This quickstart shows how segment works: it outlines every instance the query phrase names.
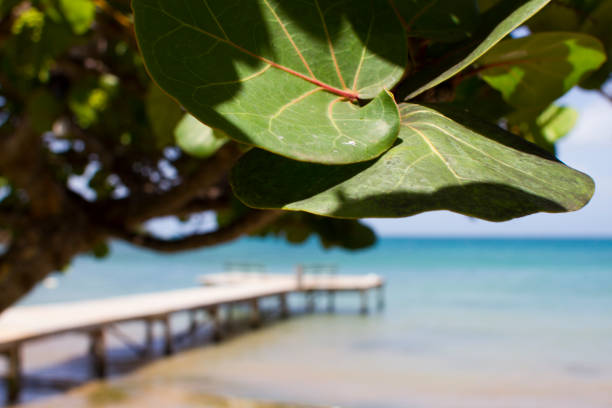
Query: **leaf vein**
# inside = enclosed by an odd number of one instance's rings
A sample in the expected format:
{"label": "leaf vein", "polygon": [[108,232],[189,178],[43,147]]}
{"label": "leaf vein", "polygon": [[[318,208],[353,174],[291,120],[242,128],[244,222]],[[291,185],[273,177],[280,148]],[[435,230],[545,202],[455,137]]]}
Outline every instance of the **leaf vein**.
{"label": "leaf vein", "polygon": [[347,89],[347,87],[343,77],[341,73],[340,68],[337,61],[335,51],[333,45],[327,26],[324,16],[319,4],[319,0],[315,0],[314,2],[316,6],[320,19],[322,23],[325,34],[327,40],[328,46],[333,63],[335,69],[341,85],[343,89]]}
{"label": "leaf vein", "polygon": [[455,136],[441,128],[431,123],[425,122],[413,122],[413,124],[419,124],[428,126],[432,127],[436,129],[442,133],[450,137],[458,142],[467,146],[487,157],[496,162],[504,166],[524,174],[537,180],[545,184],[548,184],[548,182],[530,173],[520,169],[512,166],[504,162],[471,144]]}
{"label": "leaf vein", "polygon": [[285,24],[282,21],[276,12],[271,6],[267,0],[263,0],[265,4],[276,20],[280,26],[287,38],[290,42],[295,50],[298,56],[304,65],[311,77],[316,78],[310,67],[304,56],[300,50],[297,46],[292,37],[286,28]]}
{"label": "leaf vein", "polygon": [[426,136],[425,134],[418,129],[408,124],[402,124],[408,127],[420,136],[422,137],[425,142],[434,154],[439,157],[439,158],[449,171],[454,177],[460,185],[463,185],[462,177],[459,176],[450,165],[444,156],[437,149],[433,144]]}

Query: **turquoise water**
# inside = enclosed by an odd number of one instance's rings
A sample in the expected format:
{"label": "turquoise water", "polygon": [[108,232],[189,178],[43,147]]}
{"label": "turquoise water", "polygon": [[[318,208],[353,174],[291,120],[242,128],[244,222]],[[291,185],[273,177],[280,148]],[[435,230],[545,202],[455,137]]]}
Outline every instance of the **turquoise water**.
{"label": "turquoise water", "polygon": [[383,275],[389,282],[388,290],[389,312],[398,312],[405,307],[414,307],[426,303],[428,307],[475,308],[506,310],[521,310],[542,307],[561,312],[612,311],[612,240],[586,240],[446,239],[380,239],[376,246],[364,251],[323,250],[315,240],[299,247],[274,239],[247,239],[213,248],[174,255],[161,255],[118,243],[113,244],[110,257],[100,260],[87,256],[78,257],[65,273],[56,274],[58,286],[50,290],[42,284],[24,300],[26,304],[76,300],[195,286],[198,275],[223,271],[226,261],[264,263],[269,272],[291,273],[297,264],[325,263],[338,265],[340,273],[375,273]]}
{"label": "turquoise water", "polygon": [[[291,272],[298,263],[337,263],[341,273],[379,273],[387,279],[386,311],[363,318],[355,314],[359,300],[348,295],[339,300],[339,315],[319,315],[294,319],[245,336],[217,348],[205,348],[150,369],[154,375],[163,375],[169,384],[230,393],[243,396],[317,404],[362,407],[480,407],[612,407],[612,240],[418,239],[381,239],[376,247],[361,252],[323,251],[315,241],[296,247],[274,239],[248,239],[215,248],[178,255],[159,255],[120,244],[113,245],[111,257],[102,261],[80,256],[66,273],[59,276],[54,290],[40,286],[22,302],[28,304],[84,299],[193,286],[198,274],[222,271],[227,260],[265,263],[269,272]],[[293,306],[302,307],[302,298],[294,298]]]}

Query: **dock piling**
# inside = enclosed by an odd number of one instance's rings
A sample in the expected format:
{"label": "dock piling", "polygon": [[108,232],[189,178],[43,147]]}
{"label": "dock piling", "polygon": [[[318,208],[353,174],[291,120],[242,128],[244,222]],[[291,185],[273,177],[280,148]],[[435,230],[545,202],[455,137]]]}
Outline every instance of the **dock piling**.
{"label": "dock piling", "polygon": [[90,340],[90,352],[92,367],[92,373],[95,378],[105,378],[107,375],[106,352],[105,347],[105,337],[104,328],[100,327],[92,330],[89,334]]}
{"label": "dock piling", "polygon": [[190,310],[189,313],[189,322],[190,320],[189,327],[189,335],[193,337],[196,333],[198,328],[198,318],[197,314],[198,310],[194,310]]}
{"label": "dock piling", "polygon": [[174,339],[172,333],[171,327],[170,316],[165,314],[162,318],[162,322],[164,329],[164,355],[172,355],[175,349],[174,344]]}
{"label": "dock piling", "polygon": [[151,318],[147,318],[145,321],[145,349],[148,355],[151,356],[154,354],[154,325],[155,321]]}
{"label": "dock piling", "polygon": [[259,302],[257,298],[253,299],[249,302],[249,303],[251,311],[250,320],[250,326],[253,328],[257,328],[261,326],[261,315],[260,311]]}
{"label": "dock piling", "polygon": [[327,302],[327,312],[329,313],[333,313],[335,310],[335,292],[334,290],[330,290],[328,291]]}
{"label": "dock piling", "polygon": [[368,291],[363,289],[359,291],[360,293],[361,304],[360,308],[360,312],[363,316],[364,315],[368,314]]}
{"label": "dock piling", "polygon": [[384,310],[385,306],[384,289],[384,285],[380,285],[377,289],[377,308],[379,312],[383,310]]}
{"label": "dock piling", "polygon": [[224,336],[224,331],[221,319],[221,310],[219,306],[214,306],[207,309],[207,311],[212,321],[213,327],[213,341],[218,342],[222,340]]}
{"label": "dock piling", "polygon": [[314,313],[315,309],[315,294],[313,290],[309,290],[305,292],[306,308],[307,313]]}
{"label": "dock piling", "polygon": [[6,353],[6,357],[8,358],[8,369],[6,381],[7,383],[7,400],[8,404],[13,404],[18,402],[20,397],[22,386],[22,370],[21,347],[19,343],[9,349]]}
{"label": "dock piling", "polygon": [[228,331],[232,331],[234,329],[235,323],[235,305],[232,301],[231,303],[228,303],[225,309],[226,314],[225,319],[225,326]]}
{"label": "dock piling", "polygon": [[287,294],[282,292],[279,296],[279,304],[280,314],[281,318],[288,318],[290,313],[289,312],[288,304],[287,299]]}

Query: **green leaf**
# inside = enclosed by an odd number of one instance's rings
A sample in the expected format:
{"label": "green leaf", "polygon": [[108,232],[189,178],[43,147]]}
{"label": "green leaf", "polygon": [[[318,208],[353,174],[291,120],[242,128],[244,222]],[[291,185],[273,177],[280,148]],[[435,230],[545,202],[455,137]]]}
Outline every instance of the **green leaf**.
{"label": "green leaf", "polygon": [[476,2],[472,0],[434,1],[427,0],[391,0],[399,15],[409,37],[416,37],[431,40],[456,42],[472,35],[473,28],[477,26],[479,11]]}
{"label": "green leaf", "polygon": [[[528,27],[532,32],[561,31],[578,31],[595,36],[602,42],[608,55],[612,55],[612,2],[608,0],[565,0],[553,2],[528,22]],[[581,82],[580,86],[589,89],[598,89],[609,79],[612,72],[612,59],[608,58],[606,62],[595,72],[591,74]]]}
{"label": "green leaf", "polygon": [[404,82],[398,92],[400,96],[410,99],[450,78],[474,62],[498,42],[546,5],[551,0],[504,0],[490,9],[481,17],[482,23],[471,40],[453,46],[453,50],[436,64],[430,64],[424,69],[415,73]]}
{"label": "green leaf", "polygon": [[59,3],[62,13],[72,28],[75,34],[80,35],[89,30],[95,18],[96,7],[92,0],[59,0]]}
{"label": "green leaf", "polygon": [[157,147],[165,147],[174,143],[174,132],[178,123],[184,115],[184,113],[178,104],[158,87],[152,83],[149,87],[146,97],[145,102],[146,111],[155,137]]}
{"label": "green leaf", "polygon": [[550,143],[555,143],[566,135],[572,130],[576,123],[579,115],[577,111],[570,107],[551,105],[537,118],[536,122],[540,127],[545,140]]}
{"label": "green leaf", "polygon": [[31,120],[33,130],[41,134],[52,129],[53,122],[62,114],[62,107],[52,93],[43,88],[40,88],[33,92],[29,97],[27,103],[26,112]]}
{"label": "green leaf", "polygon": [[594,37],[578,33],[552,32],[550,33],[538,33],[527,37],[502,41],[477,62],[481,65],[480,76],[493,87],[501,92],[505,100],[515,107],[520,109],[539,108],[546,106],[577,84],[587,75],[598,68],[606,59],[602,44]]}
{"label": "green leaf", "polygon": [[357,250],[370,247],[376,243],[376,236],[373,230],[357,220],[337,219],[326,217],[322,217],[301,212],[286,212],[281,218],[257,232],[257,236],[268,236],[272,234],[278,237],[283,237],[289,242],[293,244],[300,244],[305,242],[313,235],[318,235],[322,246],[327,249],[337,247],[349,250]]}
{"label": "green leaf", "polygon": [[[135,25],[138,41],[151,76],[167,92],[178,100],[191,114],[210,127],[222,130],[232,138],[297,160],[327,163],[345,163],[368,160],[379,155],[391,146],[399,130],[399,116],[392,95],[384,91],[394,86],[402,76],[406,66],[406,46],[402,26],[387,0],[366,0],[350,3],[343,0],[316,0],[281,2],[277,0],[242,0],[229,3],[225,0],[190,0],[180,1],[134,0]],[[374,99],[363,108],[351,102],[357,97],[363,100]]]}
{"label": "green leaf", "polygon": [[110,248],[106,242],[101,241],[101,242],[96,243],[91,250],[92,253],[95,258],[102,259],[107,258],[110,253]]}
{"label": "green leaf", "polygon": [[577,210],[588,202],[593,193],[594,183],[588,176],[563,165],[546,152],[523,140],[492,125],[477,121],[462,113],[448,111],[444,114],[430,108],[413,104],[401,105],[402,125],[398,143],[382,156],[373,161],[342,166],[328,166],[296,162],[258,150],[249,151],[235,167],[231,179],[235,194],[247,205],[258,208],[277,208],[315,213],[320,215],[349,218],[380,217],[404,217],[431,210],[447,210],[492,221],[501,221],[541,211],[560,212]]}
{"label": "green leaf", "polygon": [[612,2],[606,0],[600,2],[597,8],[588,17],[583,25],[582,30],[587,33],[595,36],[601,40],[605,47],[608,57],[605,63],[600,67],[598,71],[590,75],[581,85],[586,88],[595,89],[602,87],[605,82],[609,80],[612,72]]}
{"label": "green leaf", "polygon": [[200,122],[190,114],[185,114],[175,129],[175,136],[177,145],[185,152],[193,156],[200,158],[206,158],[212,155],[222,146],[228,141],[227,137],[222,131],[208,127]]}
{"label": "green leaf", "polygon": [[4,18],[10,11],[11,13],[11,9],[15,6],[21,1],[19,0],[0,0],[0,18]]}
{"label": "green leaf", "polygon": [[515,133],[519,133],[526,139],[535,143],[549,151],[555,154],[555,143],[571,131],[575,124],[579,115],[577,111],[571,108],[554,105],[549,106],[534,119],[529,115],[520,115],[525,112],[519,111],[512,115],[508,115],[508,120],[509,126],[512,130],[516,129]]}

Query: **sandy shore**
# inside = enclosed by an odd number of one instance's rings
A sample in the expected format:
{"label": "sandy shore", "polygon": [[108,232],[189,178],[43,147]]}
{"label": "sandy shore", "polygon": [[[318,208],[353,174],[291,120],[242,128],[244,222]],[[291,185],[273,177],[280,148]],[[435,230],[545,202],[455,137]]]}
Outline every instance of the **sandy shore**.
{"label": "sandy shore", "polygon": [[133,379],[123,379],[123,380],[104,382],[94,382],[75,389],[62,396],[51,398],[35,403],[19,405],[23,408],[93,408],[101,407],[130,408],[157,407],[205,408],[314,408],[314,406],[300,405],[250,400],[242,398],[193,392],[178,386],[143,384]]}

